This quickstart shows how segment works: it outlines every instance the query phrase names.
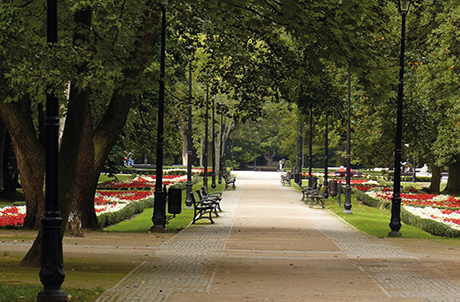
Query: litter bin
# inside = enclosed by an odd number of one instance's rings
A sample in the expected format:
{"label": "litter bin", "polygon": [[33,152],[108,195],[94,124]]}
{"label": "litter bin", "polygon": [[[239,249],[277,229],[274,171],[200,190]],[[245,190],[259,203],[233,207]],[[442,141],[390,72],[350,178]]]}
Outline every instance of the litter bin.
{"label": "litter bin", "polygon": [[295,183],[299,184],[300,182],[301,184],[301,174],[299,173],[295,173],[294,175],[294,179]]}
{"label": "litter bin", "polygon": [[182,190],[180,189],[174,188],[170,188],[168,192],[168,210],[169,214],[180,214],[182,209],[182,200],[181,196]]}
{"label": "litter bin", "polygon": [[315,188],[318,180],[318,178],[313,176],[310,176],[309,178],[309,182],[308,187],[313,188]]}
{"label": "litter bin", "polygon": [[337,181],[335,180],[331,180],[329,183],[329,195],[332,196],[337,196]]}

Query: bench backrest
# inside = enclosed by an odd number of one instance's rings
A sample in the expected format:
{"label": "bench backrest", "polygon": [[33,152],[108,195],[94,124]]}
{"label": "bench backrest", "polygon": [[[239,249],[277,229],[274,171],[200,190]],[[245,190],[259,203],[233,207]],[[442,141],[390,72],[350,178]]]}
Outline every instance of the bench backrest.
{"label": "bench backrest", "polygon": [[198,189],[197,188],[196,193],[197,193],[200,200],[200,201],[203,200],[203,196],[201,191]]}
{"label": "bench backrest", "polygon": [[321,189],[321,193],[327,193],[328,189],[328,187],[327,186],[323,186],[322,185],[321,183],[320,186],[322,186],[322,188]]}
{"label": "bench backrest", "polygon": [[190,192],[189,191],[189,195],[192,201],[194,206],[195,206],[197,202],[196,203],[196,198],[193,192],[194,191]]}
{"label": "bench backrest", "polygon": [[206,196],[208,195],[208,192],[206,187],[204,186],[202,186],[201,189],[203,195]]}

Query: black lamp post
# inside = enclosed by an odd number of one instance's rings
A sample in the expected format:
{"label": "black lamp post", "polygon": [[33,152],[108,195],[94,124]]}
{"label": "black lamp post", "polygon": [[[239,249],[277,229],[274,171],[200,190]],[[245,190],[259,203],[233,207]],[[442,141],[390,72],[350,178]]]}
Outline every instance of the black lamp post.
{"label": "black lamp post", "polygon": [[305,165],[305,141],[304,143],[305,136],[305,132],[306,124],[304,121],[302,128],[302,132],[301,149],[301,172],[303,167],[304,169]]}
{"label": "black lamp post", "polygon": [[165,86],[164,82],[165,70],[165,53],[166,31],[166,5],[169,3],[165,0],[160,3],[162,14],[161,41],[160,66],[159,100],[157,135],[157,147],[156,154],[157,160],[156,177],[154,197],[154,211],[152,219],[154,225],[150,229],[151,232],[161,232],[165,230],[166,220],[166,198],[162,183],[163,164],[164,144],[164,98]]}
{"label": "black lamp post", "polygon": [[352,209],[351,198],[351,186],[350,182],[351,174],[351,168],[350,135],[350,110],[351,88],[351,74],[349,70],[348,75],[348,100],[347,123],[347,137],[346,160],[346,178],[345,197],[344,212],[342,213],[348,214],[352,214],[351,207]]}
{"label": "black lamp post", "polygon": [[[42,221],[42,226],[43,238],[41,252],[41,269],[39,275],[44,288],[37,296],[37,301],[69,301],[66,293],[61,290],[61,285],[64,281],[65,275],[63,264],[62,242],[61,233],[62,219],[60,215],[59,204],[58,163],[59,117],[59,105],[57,97],[52,92],[47,94],[46,138],[45,153],[46,151],[46,176],[45,199],[45,212]],[[57,0],[48,0],[47,33],[47,40],[50,44],[57,42]]]}
{"label": "black lamp post", "polygon": [[212,182],[211,186],[212,190],[215,190],[216,188],[216,171],[215,144],[215,97],[213,97],[212,108]]}
{"label": "black lamp post", "polygon": [[310,131],[309,138],[309,183],[308,185],[310,188],[314,186],[313,182],[312,169],[312,161],[313,163],[312,156],[312,148],[313,130],[313,110],[311,107],[310,112],[310,126],[309,133]]}
{"label": "black lamp post", "polygon": [[234,124],[232,124],[232,139],[231,160],[231,168],[233,172],[234,169]]}
{"label": "black lamp post", "polygon": [[304,165],[303,150],[304,149],[303,142],[303,128],[304,130],[303,124],[300,120],[299,122],[299,168],[297,174],[298,172],[298,184],[301,188],[302,184],[302,169]]}
{"label": "black lamp post", "polygon": [[401,236],[400,230],[401,226],[401,221],[400,217],[401,207],[400,186],[401,176],[402,132],[403,102],[404,76],[404,62],[405,40],[405,29],[406,17],[410,7],[411,1],[405,0],[400,0],[399,3],[402,16],[401,43],[400,68],[398,92],[397,121],[395,145],[395,161],[394,184],[391,214],[391,220],[389,225],[391,230],[388,236],[392,237]]}
{"label": "black lamp post", "polygon": [[324,180],[324,184],[323,184],[326,189],[324,194],[327,199],[328,195],[328,112],[326,112],[325,134],[325,157]]}
{"label": "black lamp post", "polygon": [[193,52],[194,48],[193,45],[188,45],[187,49],[189,60],[189,92],[188,113],[189,117],[188,121],[187,146],[187,170],[186,193],[186,202],[185,200],[186,207],[184,208],[188,209],[192,208],[192,201],[190,195],[192,191],[192,158],[193,157],[192,150],[192,66]]}
{"label": "black lamp post", "polygon": [[[207,78],[206,80],[206,93],[205,114],[205,140],[204,159],[203,163],[204,167],[204,171],[203,182],[204,187],[208,188],[208,175],[207,171],[208,163],[208,114],[209,108],[208,104],[209,88],[209,82]],[[209,77],[209,75],[206,76]]]}
{"label": "black lamp post", "polygon": [[254,147],[255,149],[254,158],[254,162],[253,167],[254,165],[254,171],[256,171],[256,167],[257,151],[257,140],[256,140],[258,133],[257,129],[254,133],[255,133],[255,143]]}
{"label": "black lamp post", "polygon": [[219,158],[219,178],[218,183],[221,184],[222,184],[223,171],[224,165],[223,160],[224,150],[223,152],[224,143],[223,145],[224,132],[224,128],[223,130],[224,125],[223,120],[224,112],[226,107],[224,103],[221,103],[220,106],[220,113],[221,117],[220,126],[220,146],[219,151],[220,149]]}
{"label": "black lamp post", "polygon": [[[295,176],[296,178],[299,170],[299,148],[300,150],[299,143],[299,116],[297,113],[296,135],[296,161]],[[297,177],[296,180],[298,180]]]}
{"label": "black lamp post", "polygon": [[302,185],[302,180],[301,176],[303,163],[302,154],[302,128],[301,130],[302,124],[299,115],[297,115],[297,126],[296,153],[296,165],[295,176],[294,178],[296,183],[300,186]]}

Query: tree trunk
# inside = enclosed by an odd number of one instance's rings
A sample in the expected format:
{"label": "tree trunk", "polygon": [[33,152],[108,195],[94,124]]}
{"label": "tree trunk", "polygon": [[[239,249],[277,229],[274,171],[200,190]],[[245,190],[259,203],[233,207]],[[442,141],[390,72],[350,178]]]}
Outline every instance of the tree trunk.
{"label": "tree trunk", "polygon": [[[59,152],[59,170],[59,206],[62,222],[61,237],[65,232],[71,208],[74,201],[73,196],[75,187],[77,168],[85,118],[85,112],[87,111],[89,96],[89,87],[83,90],[76,88],[75,83],[71,83],[70,90],[66,121]],[[33,245],[21,262],[21,266],[38,267],[41,261],[42,228],[35,240]],[[91,10],[88,8],[75,14],[75,21],[85,29],[89,28],[91,17]],[[86,65],[83,64],[77,67],[80,74],[86,72]],[[81,28],[75,35],[74,40],[81,39]]]}
{"label": "tree trunk", "polygon": [[457,157],[455,162],[450,164],[449,167],[449,173],[447,185],[444,191],[442,192],[445,193],[455,195],[459,195],[460,193],[460,156],[457,156]]}
{"label": "tree trunk", "polygon": [[84,134],[81,148],[79,164],[78,164],[76,185],[75,196],[77,213],[81,220],[82,228],[98,228],[97,219],[94,209],[94,196],[97,183],[97,179],[95,182],[92,178],[94,167],[94,155],[93,132],[91,121],[91,115],[89,108],[85,114],[86,118],[85,121]]}
{"label": "tree trunk", "polygon": [[83,228],[97,229],[99,227],[94,209],[94,198],[99,177],[109,153],[115,143],[125,124],[131,103],[133,99],[133,95],[120,95],[115,91],[108,108],[97,128],[93,131],[91,125],[91,115],[88,109],[86,116],[86,120],[83,140],[80,155],[75,193],[75,199],[80,217],[81,217]]}
{"label": "tree trunk", "polygon": [[182,164],[183,166],[187,166],[187,161],[188,157],[187,155],[188,149],[187,145],[188,140],[187,135],[188,130],[187,129],[187,122],[184,117],[183,119],[182,117],[182,124],[179,128],[180,133],[182,138],[182,151],[181,156],[182,154]]}
{"label": "tree trunk", "polygon": [[429,189],[430,193],[435,194],[439,194],[440,192],[440,184],[442,175],[441,174],[441,168],[433,164],[431,164],[431,174],[432,174],[430,187]]}
{"label": "tree trunk", "polygon": [[[89,227],[97,226],[94,210],[94,195],[99,175],[110,151],[123,128],[133,98],[132,94],[114,89],[110,102],[105,113],[97,127],[91,136],[91,120],[86,124],[89,110],[88,105],[89,96],[92,91],[87,87],[79,90],[71,88],[66,123],[60,151],[59,182],[60,180],[59,194],[61,215],[63,220],[62,234],[64,234],[72,204],[73,198],[80,198],[75,200],[83,218],[87,213]],[[133,62],[142,62],[136,67],[124,69],[124,80],[116,87],[130,87],[137,85],[139,81],[151,49],[136,44],[131,56]],[[154,43],[156,35],[155,29],[159,23],[158,11],[150,10],[144,16],[144,28],[138,32],[143,35],[139,39],[144,39],[150,48]],[[78,169],[84,165],[83,161],[87,159],[86,155],[78,156],[83,147],[82,140],[88,140],[94,147],[93,169],[90,170],[91,177],[83,179],[83,174],[77,173]],[[25,266],[38,266],[40,262],[40,255],[42,240],[42,232],[40,231],[32,247],[22,261],[21,264]],[[88,9],[75,14],[76,21],[87,22],[91,13]],[[32,175],[41,175],[42,185],[39,190],[34,190],[42,195],[42,205],[44,205],[43,185],[44,159],[44,154],[39,162],[43,164],[43,169],[40,173],[32,173]],[[0,113],[3,119],[3,107],[13,106],[15,105],[0,103]],[[38,148],[27,150],[31,154],[35,154]],[[79,66],[79,72],[84,73],[85,66]],[[83,29],[90,30],[91,26],[83,26]],[[83,30],[77,30],[76,35],[81,34]],[[76,183],[83,184],[77,188]],[[21,140],[20,147],[25,143]],[[31,120],[31,114],[27,117]],[[94,94],[93,98],[99,97]]]}
{"label": "tree trunk", "polygon": [[9,130],[21,177],[21,183],[27,205],[27,211],[24,224],[24,228],[33,228],[38,229],[41,225],[41,221],[44,211],[44,190],[45,156],[44,148],[37,139],[32,121],[32,114],[30,108],[30,101],[26,96],[16,102],[6,103],[0,102],[0,115]]}
{"label": "tree trunk", "polygon": [[10,200],[17,200],[18,196],[17,191],[18,186],[19,188],[18,176],[18,172],[17,163],[13,148],[11,144],[11,139],[7,136],[5,136],[3,147],[0,142],[0,147],[3,151],[2,157],[0,157],[0,161],[3,162],[2,169],[0,171],[3,175],[3,189],[0,193],[0,198]]}
{"label": "tree trunk", "polygon": [[0,191],[1,191],[3,187],[4,181],[3,182],[5,172],[4,170],[5,162],[4,158],[5,148],[5,141],[7,133],[7,131],[4,127],[4,125],[0,117]]}

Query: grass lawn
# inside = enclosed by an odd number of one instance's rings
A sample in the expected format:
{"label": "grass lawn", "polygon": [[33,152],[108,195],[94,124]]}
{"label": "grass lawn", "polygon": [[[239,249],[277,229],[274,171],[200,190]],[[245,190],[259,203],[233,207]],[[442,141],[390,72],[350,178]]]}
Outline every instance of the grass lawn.
{"label": "grass lawn", "polygon": [[[360,204],[357,200],[354,194],[352,194],[352,206],[351,210],[354,214],[343,214],[344,209],[343,207],[345,200],[345,195],[342,193],[341,202],[341,206],[338,205],[338,196],[334,197],[330,196],[328,200],[325,201],[326,207],[332,212],[358,229],[362,231],[380,238],[387,238],[388,234],[391,230],[389,226],[391,214],[391,212],[387,210],[383,210]],[[404,238],[410,238],[429,239],[440,238],[440,237],[432,235],[418,228],[403,224],[400,231]],[[300,192],[300,187],[292,182],[294,188]]]}
{"label": "grass lawn", "polygon": [[[380,238],[387,238],[390,231],[391,231],[389,225],[391,215],[390,211],[371,207],[360,204],[356,199],[354,195],[352,195],[352,210],[353,214],[344,214],[343,212],[344,196],[342,196],[342,207],[338,206],[337,198],[331,197],[329,199],[326,203],[328,209],[355,227],[362,231]],[[403,235],[404,238],[412,238],[429,239],[440,238],[440,237],[432,235],[418,228],[403,224],[400,231]]]}
{"label": "grass lawn", "polygon": [[[65,253],[64,258],[64,265],[66,276],[62,289],[71,297],[70,301],[92,302],[106,289],[113,287],[116,283],[138,265],[139,265],[142,259],[137,259],[132,256],[122,257],[108,257],[104,254],[99,255],[82,253]],[[24,252],[3,252],[0,256],[0,302],[25,301],[35,301],[38,293],[43,289],[38,276],[39,272],[39,268],[28,268],[20,267],[19,264],[25,254]]]}

